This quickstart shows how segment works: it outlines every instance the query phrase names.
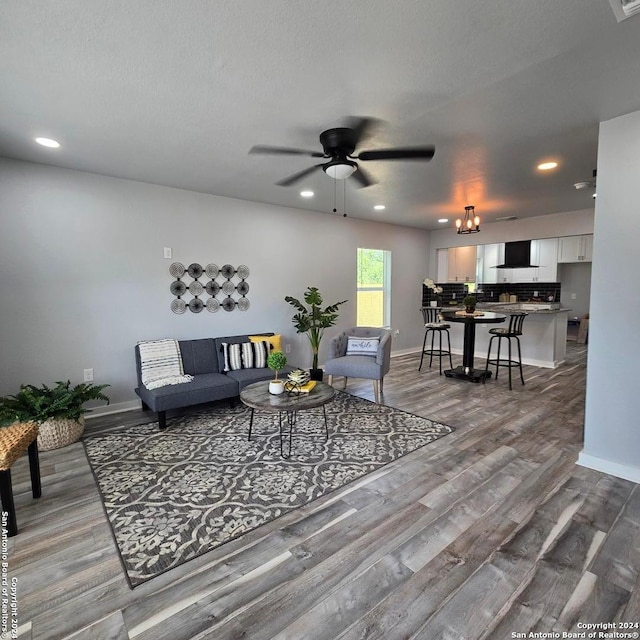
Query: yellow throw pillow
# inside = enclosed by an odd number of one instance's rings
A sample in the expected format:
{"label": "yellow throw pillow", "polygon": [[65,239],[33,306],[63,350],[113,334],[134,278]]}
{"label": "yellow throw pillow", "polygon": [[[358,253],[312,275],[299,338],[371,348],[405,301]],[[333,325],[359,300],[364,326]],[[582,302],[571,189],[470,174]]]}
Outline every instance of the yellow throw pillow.
{"label": "yellow throw pillow", "polygon": [[271,336],[262,336],[258,335],[254,336],[249,336],[249,340],[252,342],[267,341],[271,346],[271,351],[283,351],[282,344],[282,336],[279,334]]}

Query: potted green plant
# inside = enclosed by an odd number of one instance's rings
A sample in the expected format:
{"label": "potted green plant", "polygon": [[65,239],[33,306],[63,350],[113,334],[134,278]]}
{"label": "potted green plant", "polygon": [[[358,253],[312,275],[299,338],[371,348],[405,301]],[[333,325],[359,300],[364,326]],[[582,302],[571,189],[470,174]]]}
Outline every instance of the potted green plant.
{"label": "potted green plant", "polygon": [[269,384],[269,392],[274,395],[279,395],[283,393],[284,389],[284,381],[279,379],[278,378],[278,372],[286,366],[287,362],[285,354],[280,351],[274,351],[267,357],[267,366],[275,372],[275,378]]}
{"label": "potted green plant", "polygon": [[53,387],[46,386],[22,385],[17,394],[0,398],[0,425],[6,425],[18,421],[33,421],[39,423],[38,448],[45,451],[62,447],[77,441],[84,431],[84,414],[88,411],[83,405],[90,400],[102,400],[109,404],[109,398],[101,391],[110,385],[97,385],[82,383],[72,387],[70,381],[57,381]]}
{"label": "potted green plant", "polygon": [[304,301],[308,307],[297,299],[291,296],[286,296],[285,301],[292,305],[298,312],[293,316],[292,321],[298,334],[306,333],[312,349],[313,357],[313,363],[310,371],[311,379],[321,381],[323,376],[323,370],[318,368],[318,355],[320,343],[325,329],[334,325],[338,317],[337,311],[340,305],[345,304],[347,300],[341,301],[326,307],[322,308],[323,301],[322,296],[317,287],[308,287],[304,295]]}
{"label": "potted green plant", "polygon": [[463,305],[464,303],[466,313],[471,314],[475,312],[477,301],[476,297],[472,295],[467,295],[463,300]]}

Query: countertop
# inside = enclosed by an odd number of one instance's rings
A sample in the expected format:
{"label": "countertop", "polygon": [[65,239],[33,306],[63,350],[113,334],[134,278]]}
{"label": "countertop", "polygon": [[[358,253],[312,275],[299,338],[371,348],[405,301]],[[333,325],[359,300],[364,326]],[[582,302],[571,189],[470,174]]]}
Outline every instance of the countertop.
{"label": "countertop", "polygon": [[[525,311],[530,314],[551,315],[571,311],[571,308],[561,307],[553,309],[539,308],[535,308],[537,303],[523,303],[525,302],[511,303],[490,302],[488,303],[479,303],[476,308],[481,311],[484,310],[500,313],[504,313],[508,314],[517,311]],[[463,306],[454,305],[442,307],[448,311],[455,311],[464,310]],[[550,303],[539,303],[542,308]]]}

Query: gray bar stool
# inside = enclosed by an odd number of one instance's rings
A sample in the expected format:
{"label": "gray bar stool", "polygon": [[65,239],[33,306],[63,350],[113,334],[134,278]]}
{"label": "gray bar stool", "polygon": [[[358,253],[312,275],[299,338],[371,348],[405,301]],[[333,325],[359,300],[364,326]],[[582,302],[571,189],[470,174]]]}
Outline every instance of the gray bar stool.
{"label": "gray bar stool", "polygon": [[[429,356],[429,368],[432,364],[433,357],[437,357],[439,361],[439,372],[442,376],[442,356],[448,356],[450,361],[450,367],[453,369],[451,354],[449,329],[450,325],[441,321],[440,318],[441,307],[424,307],[420,309],[423,315],[425,328],[425,332],[419,369],[421,371],[425,354]],[[447,337],[448,349],[443,350],[442,345],[442,335],[444,332]],[[438,335],[439,341],[439,348],[435,350],[434,345],[436,333]],[[431,341],[430,348],[426,349],[428,335],[431,334]]]}
{"label": "gray bar stool", "polygon": [[[508,328],[495,328],[488,331],[492,335],[489,342],[485,372],[488,371],[490,365],[496,365],[495,379],[497,379],[500,366],[508,367],[509,373],[509,390],[512,390],[512,376],[511,369],[516,366],[519,367],[521,380],[523,385],[525,384],[522,368],[521,351],[519,336],[521,336],[523,323],[525,318],[528,314],[523,312],[510,314],[509,324]],[[503,338],[507,340],[508,344],[508,359],[500,359],[501,343]],[[494,338],[498,338],[497,357],[494,359],[490,359],[492,345]],[[512,355],[511,340],[515,338],[518,349],[518,360],[513,360]]]}

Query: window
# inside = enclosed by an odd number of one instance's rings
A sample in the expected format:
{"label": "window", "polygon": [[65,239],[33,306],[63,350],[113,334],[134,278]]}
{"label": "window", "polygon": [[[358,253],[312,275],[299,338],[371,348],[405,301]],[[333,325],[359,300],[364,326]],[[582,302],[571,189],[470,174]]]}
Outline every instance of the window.
{"label": "window", "polygon": [[357,248],[357,326],[390,327],[390,286],[391,252],[383,250]]}

